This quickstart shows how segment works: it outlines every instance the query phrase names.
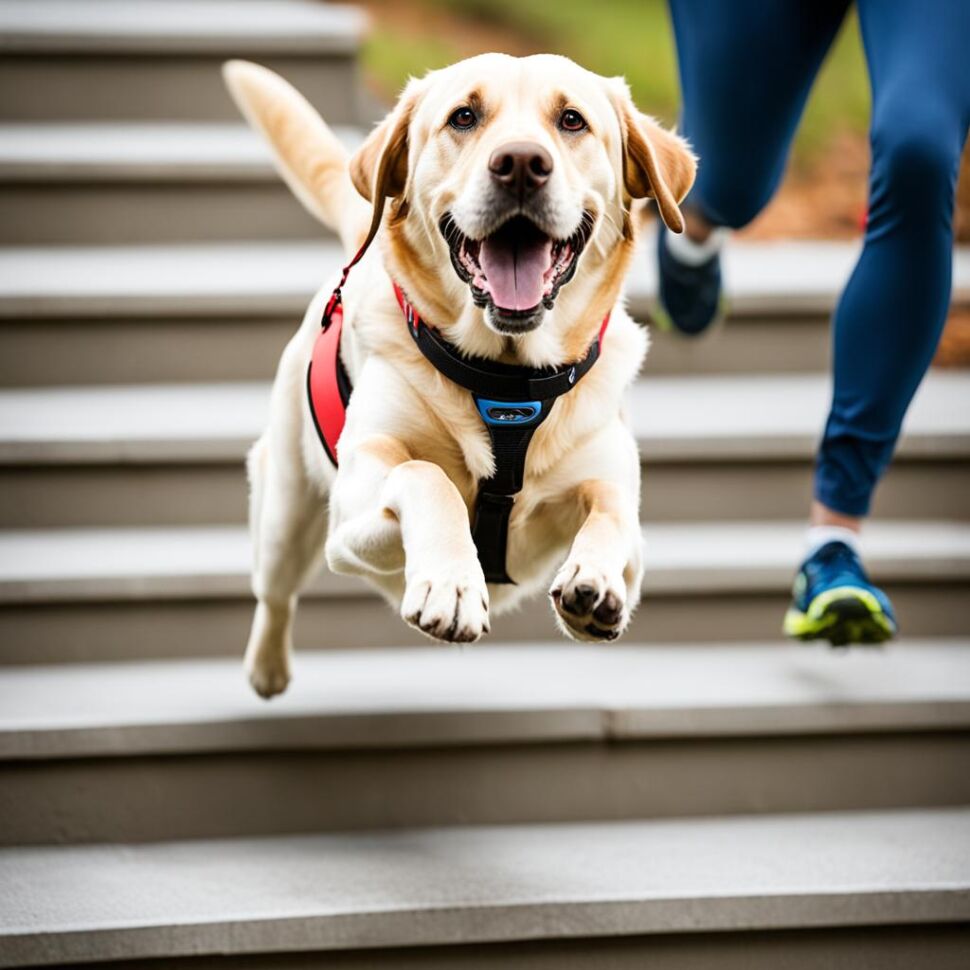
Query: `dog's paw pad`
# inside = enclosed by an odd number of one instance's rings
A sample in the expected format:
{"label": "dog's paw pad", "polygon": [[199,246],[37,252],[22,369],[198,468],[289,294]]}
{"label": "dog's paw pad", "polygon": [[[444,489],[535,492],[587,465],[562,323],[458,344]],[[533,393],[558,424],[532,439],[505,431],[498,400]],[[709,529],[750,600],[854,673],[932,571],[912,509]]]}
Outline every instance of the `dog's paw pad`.
{"label": "dog's paw pad", "polygon": [[604,575],[575,564],[566,563],[554,581],[549,594],[563,630],[573,638],[585,641],[607,641],[616,639],[623,631],[629,618],[624,587],[619,583],[611,583]]}
{"label": "dog's paw pad", "polygon": [[488,594],[484,579],[479,568],[477,575],[474,570],[461,571],[451,570],[440,576],[409,579],[401,607],[401,618],[433,639],[454,643],[468,643],[476,641],[490,630],[488,615]]}
{"label": "dog's paw pad", "polygon": [[593,607],[597,600],[598,594],[596,587],[589,583],[573,584],[565,590],[564,594],[560,594],[560,602],[562,609],[574,616],[584,616],[592,612]]}
{"label": "dog's paw pad", "polygon": [[593,620],[602,627],[610,628],[615,627],[623,620],[624,605],[620,598],[611,590],[608,590],[593,611]]}

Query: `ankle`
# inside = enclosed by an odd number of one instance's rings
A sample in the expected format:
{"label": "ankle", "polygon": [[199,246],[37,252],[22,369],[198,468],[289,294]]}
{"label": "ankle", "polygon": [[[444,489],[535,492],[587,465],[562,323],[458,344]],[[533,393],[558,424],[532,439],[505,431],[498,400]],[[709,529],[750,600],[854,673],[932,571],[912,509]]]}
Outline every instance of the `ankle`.
{"label": "ankle", "polygon": [[708,262],[720,253],[729,231],[722,227],[715,227],[708,230],[704,241],[698,241],[692,238],[687,231],[679,235],[669,232],[664,235],[664,242],[667,250],[678,263],[693,267],[700,266]]}
{"label": "ankle", "polygon": [[809,523],[811,527],[834,527],[848,530],[860,535],[864,521],[861,517],[846,515],[826,506],[818,500],[814,500],[810,510]]}
{"label": "ankle", "polygon": [[861,518],[842,514],[815,500],[812,505],[809,525],[805,533],[805,557],[809,558],[821,548],[831,542],[841,542],[860,554],[859,544],[862,522]]}
{"label": "ankle", "polygon": [[811,526],[805,531],[804,542],[804,559],[810,559],[818,550],[831,543],[836,542],[844,544],[854,551],[857,555],[861,555],[859,541],[860,537],[858,533],[852,530],[836,526]]}

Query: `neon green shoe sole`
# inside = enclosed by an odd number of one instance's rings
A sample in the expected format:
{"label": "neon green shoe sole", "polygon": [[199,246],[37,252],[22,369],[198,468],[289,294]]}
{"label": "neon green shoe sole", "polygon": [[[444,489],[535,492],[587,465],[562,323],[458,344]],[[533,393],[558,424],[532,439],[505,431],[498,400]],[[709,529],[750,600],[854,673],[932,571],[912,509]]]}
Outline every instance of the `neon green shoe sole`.
{"label": "neon green shoe sole", "polygon": [[898,631],[894,620],[885,613],[877,598],[868,590],[850,585],[826,590],[814,598],[804,613],[792,606],[786,613],[783,626],[785,636],[803,641],[826,639],[834,646],[844,646],[850,644],[878,644],[893,638]]}

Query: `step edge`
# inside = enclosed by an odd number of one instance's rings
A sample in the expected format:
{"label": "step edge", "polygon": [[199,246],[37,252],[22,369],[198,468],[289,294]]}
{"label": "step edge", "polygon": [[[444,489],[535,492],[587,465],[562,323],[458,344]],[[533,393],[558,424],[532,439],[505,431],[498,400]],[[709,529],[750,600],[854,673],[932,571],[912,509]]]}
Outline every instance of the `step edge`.
{"label": "step edge", "polygon": [[[211,144],[212,135],[230,137],[225,147],[216,151],[204,151],[194,160],[183,153],[171,158],[147,155],[134,157],[120,152],[114,157],[93,157],[85,153],[71,157],[69,153],[38,152],[32,159],[28,148],[11,152],[4,140],[13,137],[16,145],[31,135],[43,137],[60,129],[69,149],[72,138],[84,133],[85,122],[36,124],[0,122],[0,184],[45,186],[52,184],[82,187],[143,185],[147,189],[226,181],[234,185],[250,183],[275,183],[284,194],[289,192],[274,166],[271,152],[257,135],[243,123],[182,124],[137,122],[89,123],[91,139],[119,139],[123,137],[167,137],[181,146],[196,136],[205,144]],[[368,133],[366,127],[336,123],[331,129],[349,151],[360,145]],[[250,154],[240,154],[237,145],[231,144],[233,138],[242,140]]]}
{"label": "step edge", "polygon": [[[6,294],[0,291],[0,318],[42,316],[51,318],[132,315],[149,317],[214,313],[252,316],[302,311],[315,291],[324,281],[329,270],[336,270],[342,255],[336,243],[313,241],[295,243],[309,255],[322,260],[320,274],[304,286],[288,282],[266,290],[240,294],[235,287],[201,293],[179,293],[160,285],[147,292],[114,291],[59,292],[53,294],[41,291]],[[793,294],[792,286],[787,285],[768,295],[736,289],[730,294],[733,313],[759,316],[828,315],[845,282],[834,275],[832,285],[823,293]],[[629,292],[628,304],[635,317],[648,317],[653,294],[641,280],[636,280]],[[952,304],[970,303],[970,280],[959,273],[955,276]],[[51,247],[51,249],[88,256],[91,251],[104,250],[107,258],[116,247],[67,247]],[[181,247],[177,244],[156,244],[143,248],[176,253]],[[970,246],[957,251],[959,266],[970,265]],[[219,251],[219,244],[195,244],[193,250],[211,253]],[[48,247],[7,247],[8,251],[42,251]],[[326,260],[335,260],[331,267]]]}
{"label": "step edge", "polygon": [[[204,438],[45,439],[4,440],[0,429],[0,468],[37,467],[193,465],[243,467],[246,455],[258,437],[258,432],[250,436],[232,435]],[[640,434],[635,436],[642,464],[647,467],[684,463],[707,466],[731,463],[758,465],[772,463],[813,461],[817,446],[817,436],[808,434],[726,433],[708,436],[687,434],[681,436]],[[917,463],[952,461],[961,464],[970,457],[970,430],[950,433],[917,431],[909,432],[900,441],[893,460]]]}
{"label": "step edge", "polygon": [[671,740],[700,742],[728,738],[826,737],[877,734],[942,733],[970,728],[970,699],[944,699],[928,695],[921,699],[843,701],[838,704],[816,703],[763,705],[685,706],[673,708],[566,706],[556,708],[474,709],[448,712],[424,711],[348,714],[342,712],[265,717],[113,723],[25,728],[0,726],[0,760],[19,762],[221,754],[255,754],[273,752],[393,751],[403,749],[578,743],[627,744]]}
{"label": "step edge", "polygon": [[[0,605],[23,606],[84,603],[165,602],[212,600],[252,602],[249,572],[208,574],[132,575],[74,579],[70,578],[14,580],[0,580]],[[789,591],[796,563],[793,558],[790,562],[751,567],[683,566],[647,569],[641,590],[644,596],[679,596],[700,597],[733,593],[740,595],[785,594]],[[966,585],[970,580],[970,557],[941,555],[918,560],[902,557],[868,560],[871,574],[877,583],[909,586]],[[327,573],[307,587],[300,597],[305,600],[320,601],[349,600],[381,601],[381,596],[360,579]]]}
{"label": "step edge", "polygon": [[[960,885],[863,887],[854,891],[686,896],[542,901],[464,906],[404,906],[344,913],[173,923],[63,930],[46,927],[18,933],[0,933],[0,960],[27,966],[45,965],[53,957],[59,961],[130,960],[142,958],[308,951],[347,951],[411,946],[480,944],[531,940],[594,939],[668,933],[746,932],[791,929],[824,929],[965,922],[970,916],[970,878]],[[198,939],[203,932],[211,939],[203,946]],[[291,938],[280,939],[281,930]]]}
{"label": "step edge", "polygon": [[[6,529],[0,535],[13,542],[43,542],[49,556],[58,543],[101,543],[115,539],[130,548],[132,542],[148,543],[148,559],[134,559],[127,571],[80,572],[72,565],[70,573],[19,576],[11,570],[0,582],[0,602],[47,602],[80,597],[101,600],[197,598],[211,596],[251,599],[248,552],[249,538],[245,524],[197,526]],[[704,591],[775,592],[789,588],[801,527],[797,519],[767,522],[732,521],[649,523],[641,527],[645,551],[644,591],[649,594]],[[905,582],[964,582],[970,578],[970,525],[947,519],[902,519],[884,522],[870,529],[867,560],[877,581]],[[304,590],[306,599],[370,598],[376,595],[360,578],[322,571]],[[743,566],[709,557],[697,558],[700,544],[733,542],[742,534],[758,539],[763,550],[758,559]],[[186,569],[177,554],[173,564],[167,557],[190,542],[203,545],[205,558],[193,557],[194,568]],[[667,558],[675,540],[679,550],[693,550],[685,560],[682,551],[672,559]],[[935,548],[926,549],[926,535],[934,537]]]}

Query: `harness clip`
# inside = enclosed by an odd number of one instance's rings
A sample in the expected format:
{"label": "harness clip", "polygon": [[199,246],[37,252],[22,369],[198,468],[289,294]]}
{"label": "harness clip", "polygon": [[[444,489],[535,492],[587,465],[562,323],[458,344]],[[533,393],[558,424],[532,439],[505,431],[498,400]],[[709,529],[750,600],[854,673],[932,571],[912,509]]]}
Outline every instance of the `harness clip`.
{"label": "harness clip", "polygon": [[321,325],[324,330],[328,328],[336,311],[342,305],[342,297],[340,285],[338,286],[331,295],[325,307],[322,317]]}

